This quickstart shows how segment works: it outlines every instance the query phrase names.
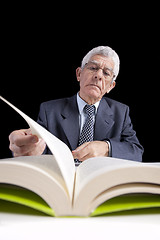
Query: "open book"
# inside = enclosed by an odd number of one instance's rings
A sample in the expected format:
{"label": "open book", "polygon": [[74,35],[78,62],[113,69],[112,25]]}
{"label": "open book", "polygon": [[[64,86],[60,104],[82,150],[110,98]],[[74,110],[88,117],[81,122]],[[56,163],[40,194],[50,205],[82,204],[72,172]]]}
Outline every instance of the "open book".
{"label": "open book", "polygon": [[[137,208],[160,207],[160,163],[141,163],[127,160],[104,157],[91,158],[85,161],[76,169],[71,151],[65,144],[25,114],[2,97],[0,96],[1,99],[9,105],[23,117],[27,122],[32,130],[32,134],[36,134],[39,138],[43,138],[50,149],[53,155],[30,156],[26,156],[0,160],[0,199],[16,202],[29,206],[44,212],[50,215],[59,216],[94,216],[105,213]],[[9,184],[11,184],[17,187],[13,187]]]}

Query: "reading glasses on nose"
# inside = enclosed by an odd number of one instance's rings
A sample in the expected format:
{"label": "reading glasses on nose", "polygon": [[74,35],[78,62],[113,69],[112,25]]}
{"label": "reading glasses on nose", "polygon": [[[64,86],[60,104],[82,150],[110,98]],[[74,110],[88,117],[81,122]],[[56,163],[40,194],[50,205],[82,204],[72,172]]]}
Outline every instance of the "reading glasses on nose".
{"label": "reading glasses on nose", "polygon": [[112,69],[105,67],[107,68],[101,68],[99,64],[93,61],[94,62],[90,61],[87,63],[85,64],[87,65],[85,65],[87,69],[94,73],[95,72],[97,72],[101,69],[105,78],[108,78],[106,79],[114,77],[114,74]]}

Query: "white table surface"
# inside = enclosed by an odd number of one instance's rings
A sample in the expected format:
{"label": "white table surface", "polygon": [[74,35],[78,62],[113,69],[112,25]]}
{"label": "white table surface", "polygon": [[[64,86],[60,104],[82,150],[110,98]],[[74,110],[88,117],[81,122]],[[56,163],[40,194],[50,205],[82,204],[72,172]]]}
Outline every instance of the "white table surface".
{"label": "white table surface", "polygon": [[0,240],[28,240],[35,239],[39,240],[62,239],[73,239],[77,240],[92,239],[104,240],[102,239],[131,240],[144,240],[160,240],[160,214],[146,214],[114,216],[101,217],[93,218],[56,218],[45,216],[39,216],[22,214],[14,213],[0,213]]}

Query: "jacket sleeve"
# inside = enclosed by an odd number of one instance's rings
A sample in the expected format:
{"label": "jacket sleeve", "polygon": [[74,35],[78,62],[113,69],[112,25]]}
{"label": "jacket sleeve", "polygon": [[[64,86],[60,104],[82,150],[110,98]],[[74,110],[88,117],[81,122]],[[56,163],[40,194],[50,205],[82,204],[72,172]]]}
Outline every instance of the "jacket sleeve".
{"label": "jacket sleeve", "polygon": [[[39,124],[43,127],[48,130],[47,127],[47,118],[46,114],[45,105],[43,102],[40,106],[40,109],[37,121],[38,123]],[[46,146],[46,147],[43,153],[44,154],[52,154],[49,149],[47,145]]]}
{"label": "jacket sleeve", "polygon": [[46,104],[42,103],[40,106],[40,109],[37,121],[40,125],[47,129],[47,119],[46,115],[45,106],[44,105]]}
{"label": "jacket sleeve", "polygon": [[120,137],[117,136],[117,137],[109,139],[111,146],[111,155],[112,157],[126,159],[136,161],[142,161],[143,149],[136,136],[136,132],[133,129],[133,128],[129,114],[129,107],[127,107],[126,110],[123,126],[120,135]]}

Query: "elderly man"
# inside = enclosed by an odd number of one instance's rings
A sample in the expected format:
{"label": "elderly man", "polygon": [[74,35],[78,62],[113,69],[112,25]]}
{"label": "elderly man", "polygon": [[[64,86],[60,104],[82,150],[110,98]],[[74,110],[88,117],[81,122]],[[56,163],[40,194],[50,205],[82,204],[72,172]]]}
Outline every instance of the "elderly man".
{"label": "elderly man", "polygon": [[[102,156],[107,156],[132,160],[137,161],[142,161],[143,148],[140,144],[132,127],[131,120],[129,116],[129,107],[119,102],[103,96],[114,88],[116,84],[115,80],[119,71],[119,58],[116,52],[109,47],[100,46],[93,49],[83,58],[81,66],[76,69],[77,80],[80,85],[80,91],[75,95],[69,98],[54,100],[47,102],[41,104],[38,122],[40,124],[68,145],[72,152],[76,163],[79,163],[91,157]],[[25,130],[18,130],[11,133],[9,137],[10,141],[10,148],[15,156],[26,155],[39,155],[43,153],[49,153],[49,150],[42,139],[38,139],[37,136],[31,135],[29,129]]]}

